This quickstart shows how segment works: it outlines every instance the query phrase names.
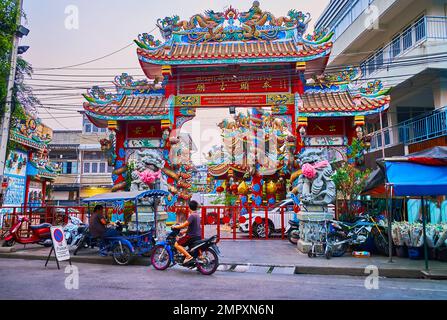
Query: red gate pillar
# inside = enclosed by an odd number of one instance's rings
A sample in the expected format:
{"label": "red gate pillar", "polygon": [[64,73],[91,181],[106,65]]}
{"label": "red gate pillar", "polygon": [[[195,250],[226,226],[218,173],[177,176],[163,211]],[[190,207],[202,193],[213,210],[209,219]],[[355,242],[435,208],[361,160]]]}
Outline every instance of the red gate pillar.
{"label": "red gate pillar", "polygon": [[127,172],[126,162],[125,155],[125,145],[124,147],[125,139],[125,134],[124,130],[120,130],[119,126],[117,121],[113,120],[108,120],[108,129],[114,131],[115,135],[115,156],[116,154],[115,163],[115,167],[112,173],[112,179],[114,185],[111,192],[121,191],[126,188],[126,179],[125,179]]}

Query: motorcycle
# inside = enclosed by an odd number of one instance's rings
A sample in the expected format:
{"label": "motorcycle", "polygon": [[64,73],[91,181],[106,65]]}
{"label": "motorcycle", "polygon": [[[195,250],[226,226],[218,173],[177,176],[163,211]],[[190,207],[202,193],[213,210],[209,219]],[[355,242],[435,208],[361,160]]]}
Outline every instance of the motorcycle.
{"label": "motorcycle", "polygon": [[290,220],[288,222],[290,226],[287,232],[287,237],[290,243],[296,245],[300,237],[299,234],[299,223],[298,221]]}
{"label": "motorcycle", "polygon": [[82,238],[84,230],[85,230],[88,226],[82,222],[79,218],[73,216],[69,216],[69,223],[64,227],[64,231],[67,244],[70,246],[77,246],[77,245]]}
{"label": "motorcycle", "polygon": [[2,247],[12,247],[15,243],[24,244],[39,244],[48,247],[52,247],[52,242],[50,230],[51,224],[47,223],[31,226],[30,227],[32,234],[30,237],[20,237],[19,234],[21,228],[24,222],[29,222],[29,219],[25,217],[19,217],[16,222],[9,231],[5,234],[5,240]]}
{"label": "motorcycle", "polygon": [[330,232],[328,235],[328,243],[331,247],[333,257],[339,257],[344,255],[350,245],[360,245],[365,243],[371,235],[372,237],[373,235],[374,243],[380,253],[388,255],[389,250],[387,237],[383,227],[378,224],[373,218],[367,215],[359,217],[354,223],[350,223],[332,220],[330,227]]}
{"label": "motorcycle", "polygon": [[220,251],[216,244],[217,242],[217,237],[216,235],[204,240],[199,240],[191,244],[187,250],[194,258],[189,262],[185,264],[183,262],[185,258],[174,246],[176,239],[180,232],[180,229],[171,229],[171,232],[167,236],[166,240],[157,242],[151,258],[151,263],[156,270],[164,270],[176,264],[192,269],[196,267],[201,274],[206,275],[212,275],[217,269],[219,264],[218,255],[220,255]]}
{"label": "motorcycle", "polygon": [[94,237],[91,236],[88,225],[85,225],[85,227],[79,235],[79,239],[76,244],[77,245],[73,245],[75,248],[73,255],[77,255],[78,251],[82,249],[83,248],[89,248],[93,249],[94,247],[98,246],[98,239]]}

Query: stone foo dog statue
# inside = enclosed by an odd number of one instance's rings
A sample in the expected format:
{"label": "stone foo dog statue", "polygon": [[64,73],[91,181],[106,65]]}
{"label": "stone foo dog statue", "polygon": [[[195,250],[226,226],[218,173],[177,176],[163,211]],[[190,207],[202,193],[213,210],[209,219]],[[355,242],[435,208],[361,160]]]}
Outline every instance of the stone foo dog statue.
{"label": "stone foo dog statue", "polygon": [[301,167],[302,173],[297,180],[297,189],[301,203],[305,206],[322,206],[324,211],[327,211],[327,206],[335,201],[336,193],[336,188],[335,184],[332,180],[333,171],[329,162],[323,158],[322,151],[319,149],[305,149],[300,155],[298,160]]}

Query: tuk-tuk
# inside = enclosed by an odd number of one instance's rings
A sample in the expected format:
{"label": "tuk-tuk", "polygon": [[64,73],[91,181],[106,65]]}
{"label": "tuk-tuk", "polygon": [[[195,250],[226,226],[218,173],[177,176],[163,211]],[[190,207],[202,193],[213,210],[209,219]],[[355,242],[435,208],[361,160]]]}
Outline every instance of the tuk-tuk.
{"label": "tuk-tuk", "polygon": [[[117,207],[117,203],[121,205],[123,210],[125,202],[131,202],[134,206],[134,212],[130,214],[130,220],[125,221],[121,221],[115,217],[110,220],[115,220],[115,229],[119,232],[119,236],[105,237],[96,241],[99,246],[99,251],[100,255],[107,256],[111,255],[116,263],[120,265],[125,265],[129,264],[134,256],[142,256],[149,257],[153,251],[157,234],[157,207],[161,197],[169,195],[168,192],[161,190],[146,190],[144,191],[116,192],[97,195],[83,200],[83,202],[88,204],[88,216],[90,217],[91,204],[104,204],[105,208],[109,207]],[[148,214],[154,216],[152,221],[145,219],[144,223],[146,227],[140,228],[139,209],[140,203],[142,199],[146,200],[145,208],[149,207],[153,210]],[[89,235],[87,231],[85,237],[80,243],[80,247],[76,248],[75,255],[79,248],[83,246],[87,243],[91,243],[93,239],[88,239]],[[151,205],[146,204],[151,202]]]}

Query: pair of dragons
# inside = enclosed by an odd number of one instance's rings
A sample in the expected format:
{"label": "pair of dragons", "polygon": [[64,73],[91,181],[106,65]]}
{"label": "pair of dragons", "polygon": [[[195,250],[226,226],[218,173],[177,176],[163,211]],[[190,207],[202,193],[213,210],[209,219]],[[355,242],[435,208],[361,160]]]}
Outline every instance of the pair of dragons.
{"label": "pair of dragons", "polygon": [[[292,9],[288,13],[287,17],[276,17],[269,12],[262,11],[259,6],[259,2],[255,1],[249,12],[239,12],[231,7],[224,12],[216,12],[212,10],[205,11],[205,14],[197,14],[191,17],[189,21],[183,20],[181,22],[179,16],[168,17],[157,20],[157,25],[166,39],[170,38],[173,32],[188,31],[198,28],[203,28],[209,30],[198,39],[203,40],[230,40],[230,38],[237,38],[235,40],[239,40],[255,38],[261,38],[263,33],[267,33],[256,28],[268,25],[275,27],[284,27],[291,28],[297,26],[305,28],[309,19],[309,15]],[[232,28],[232,35],[226,35],[224,23],[227,20],[232,27],[237,19],[241,24],[241,28]],[[267,30],[268,33],[273,30]]]}

